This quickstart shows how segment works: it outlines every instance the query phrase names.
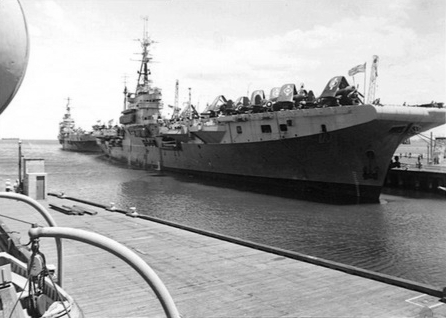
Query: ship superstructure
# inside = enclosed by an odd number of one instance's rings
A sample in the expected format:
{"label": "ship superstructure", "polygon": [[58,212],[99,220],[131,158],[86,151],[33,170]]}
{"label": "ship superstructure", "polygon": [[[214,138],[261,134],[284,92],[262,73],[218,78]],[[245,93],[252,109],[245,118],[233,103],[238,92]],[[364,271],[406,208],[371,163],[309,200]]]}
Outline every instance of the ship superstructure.
{"label": "ship superstructure", "polygon": [[[134,154],[138,158],[143,155],[148,151],[147,147],[155,147],[155,138],[158,134],[159,129],[162,122],[161,117],[161,111],[163,107],[161,89],[154,86],[151,77],[151,71],[149,67],[152,60],[150,49],[155,42],[149,37],[147,29],[147,18],[145,18],[143,36],[140,42],[142,50],[141,57],[142,55],[135,92],[133,93],[128,91],[126,86],[124,90],[124,109],[120,117],[119,121],[122,126],[117,129],[102,129],[97,137],[98,143],[107,154],[111,156],[111,148],[134,148]],[[156,165],[160,159],[155,155],[149,163]],[[135,137],[139,140],[136,144],[131,139],[123,137],[130,135]]]}
{"label": "ship superstructure", "polygon": [[74,119],[71,116],[70,98],[67,98],[66,112],[63,117],[62,121],[59,125],[59,132],[58,139],[61,145],[63,150],[75,151],[84,152],[100,152],[101,150],[97,144],[93,131],[87,132],[80,128],[76,128]]}

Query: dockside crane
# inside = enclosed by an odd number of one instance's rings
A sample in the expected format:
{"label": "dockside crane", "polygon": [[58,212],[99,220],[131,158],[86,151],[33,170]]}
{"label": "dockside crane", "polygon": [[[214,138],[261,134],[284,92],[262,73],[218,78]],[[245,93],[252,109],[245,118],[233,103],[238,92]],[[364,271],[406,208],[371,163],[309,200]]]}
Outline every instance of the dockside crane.
{"label": "dockside crane", "polygon": [[376,83],[376,79],[378,75],[377,70],[379,59],[378,55],[373,55],[373,59],[371,67],[371,72],[369,85],[369,89],[367,98],[367,102],[368,104],[375,103],[375,97]]}
{"label": "dockside crane", "polygon": [[182,104],[186,104],[186,106],[181,113],[180,117],[185,118],[189,118],[191,114],[191,89],[190,87],[188,88],[189,94],[189,101]]}
{"label": "dockside crane", "polygon": [[[175,89],[175,98],[174,102],[173,111],[171,119],[173,120],[178,118],[179,117],[179,113],[181,109],[178,104],[179,104],[179,80],[176,80]],[[168,105],[171,107],[173,106]]]}

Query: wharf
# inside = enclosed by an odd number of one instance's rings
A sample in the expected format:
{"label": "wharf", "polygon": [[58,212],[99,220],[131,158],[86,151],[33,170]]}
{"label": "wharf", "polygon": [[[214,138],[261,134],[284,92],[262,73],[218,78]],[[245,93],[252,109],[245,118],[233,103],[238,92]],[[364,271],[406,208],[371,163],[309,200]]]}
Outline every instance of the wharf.
{"label": "wharf", "polygon": [[429,192],[434,192],[444,194],[446,193],[437,187],[446,187],[446,162],[444,161],[439,164],[428,163],[425,158],[420,161],[421,165],[417,165],[417,158],[410,158],[400,158],[401,168],[394,168],[389,170],[386,178],[385,187],[395,188],[399,188]]}
{"label": "wharf", "polygon": [[[79,228],[104,235],[117,241],[131,249],[152,267],[164,283],[172,296],[180,313],[184,318],[199,317],[446,317],[446,305],[436,297],[343,272],[255,249],[139,218],[133,218],[120,213],[94,208],[98,213],[94,215],[68,215],[49,209],[58,226]],[[153,293],[136,272],[116,257],[97,248],[73,241],[64,240],[64,288],[78,302],[86,317],[165,317],[162,309]],[[43,218],[31,207],[21,202],[0,199],[0,219],[12,230],[20,232],[22,243],[27,243],[29,224],[10,219],[10,217],[45,226]],[[40,245],[48,263],[57,264],[54,239],[42,238]],[[47,209],[50,203],[72,205],[77,203],[50,197],[47,201],[39,201]]]}

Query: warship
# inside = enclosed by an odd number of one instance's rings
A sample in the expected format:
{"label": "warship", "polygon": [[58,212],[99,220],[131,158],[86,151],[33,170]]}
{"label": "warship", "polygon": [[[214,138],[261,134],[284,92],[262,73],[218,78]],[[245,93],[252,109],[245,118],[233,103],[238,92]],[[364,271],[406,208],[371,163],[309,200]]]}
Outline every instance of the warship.
{"label": "warship", "polygon": [[[102,132],[97,141],[106,156],[139,168],[181,172],[244,184],[255,185],[269,192],[286,193],[296,198],[335,203],[359,203],[378,202],[392,158],[399,144],[410,137],[446,123],[445,112],[442,104],[409,106],[382,105],[378,99],[365,102],[365,98],[342,76],[336,76],[329,80],[321,95],[316,97],[314,93],[290,83],[271,89],[268,98],[263,90],[255,90],[250,97],[242,96],[234,101],[221,95],[200,114],[191,103],[183,112],[169,119],[162,118],[163,105],[161,89],[153,85],[149,65],[151,61],[150,48],[153,42],[145,31],[141,44],[142,48],[142,57],[135,93],[124,90],[124,109],[120,118],[120,127]],[[377,57],[372,66],[377,68]]]}
{"label": "warship", "polygon": [[61,145],[63,150],[83,152],[100,152],[101,150],[96,143],[96,139],[94,135],[94,131],[87,132],[80,128],[76,128],[74,119],[71,117],[70,106],[70,98],[67,98],[66,113],[65,113],[62,121],[59,125],[59,132],[58,139]]}

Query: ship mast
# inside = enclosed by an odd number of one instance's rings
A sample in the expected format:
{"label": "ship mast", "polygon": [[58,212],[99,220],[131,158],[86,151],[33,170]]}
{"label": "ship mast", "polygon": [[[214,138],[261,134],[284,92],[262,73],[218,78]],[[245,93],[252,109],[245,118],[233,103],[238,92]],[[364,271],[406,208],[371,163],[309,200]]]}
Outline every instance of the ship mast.
{"label": "ship mast", "polygon": [[150,69],[147,67],[151,60],[149,53],[149,47],[153,42],[148,35],[148,18],[147,16],[142,19],[144,20],[143,37],[140,41],[142,48],[143,48],[141,64],[139,72],[138,71],[139,77],[138,75],[137,89],[142,86],[149,86],[153,82],[149,78],[150,73],[151,75]]}
{"label": "ship mast", "polygon": [[66,109],[68,117],[70,116],[70,106],[69,108],[70,100],[71,100],[69,96],[67,99],[67,102]]}
{"label": "ship mast", "polygon": [[124,83],[125,87],[123,92],[124,96],[123,109],[125,111],[127,107],[127,91],[128,93],[127,88],[127,77],[126,73],[123,77],[124,79]]}
{"label": "ship mast", "polygon": [[179,100],[179,81],[177,78],[175,86],[175,97],[174,106],[176,110],[178,108]]}
{"label": "ship mast", "polygon": [[71,109],[69,105],[70,105],[70,102],[71,100],[69,96],[66,100],[67,100],[66,111],[66,113],[65,113],[63,118],[66,119],[71,119],[71,115],[70,111]]}
{"label": "ship mast", "polygon": [[74,121],[71,117],[70,109],[71,111],[70,104],[71,99],[69,96],[67,99],[66,112],[63,117],[63,121],[60,123],[61,127],[61,129],[65,128],[72,129],[74,128]]}
{"label": "ship mast", "polygon": [[189,107],[191,107],[191,88],[190,87],[188,88],[189,92]]}

